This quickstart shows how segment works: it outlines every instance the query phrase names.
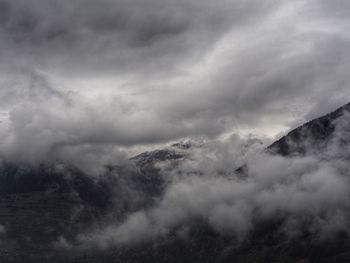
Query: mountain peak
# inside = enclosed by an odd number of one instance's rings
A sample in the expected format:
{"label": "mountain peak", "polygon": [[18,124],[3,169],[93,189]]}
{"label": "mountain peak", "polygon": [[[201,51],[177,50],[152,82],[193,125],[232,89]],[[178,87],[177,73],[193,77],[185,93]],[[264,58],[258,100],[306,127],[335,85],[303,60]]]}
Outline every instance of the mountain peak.
{"label": "mountain peak", "polygon": [[338,122],[345,114],[350,112],[350,103],[348,103],[339,108],[332,112],[323,116],[312,120],[302,125],[288,133],[288,134],[272,144],[268,147],[268,151],[272,153],[279,154],[283,156],[292,155],[303,155],[308,152],[317,151],[319,150],[327,144],[333,136],[337,126]]}

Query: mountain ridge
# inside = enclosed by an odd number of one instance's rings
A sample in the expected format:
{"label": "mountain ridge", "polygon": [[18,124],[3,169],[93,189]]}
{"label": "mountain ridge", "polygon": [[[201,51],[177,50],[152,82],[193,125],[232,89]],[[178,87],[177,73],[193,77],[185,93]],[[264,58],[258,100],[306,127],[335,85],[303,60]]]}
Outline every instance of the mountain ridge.
{"label": "mountain ridge", "polygon": [[[68,169],[71,174],[69,182],[59,173],[53,172],[45,166],[39,169],[21,169],[13,164],[7,164],[0,169],[2,184],[0,188],[0,222],[5,230],[1,238],[8,241],[0,251],[1,262],[10,262],[14,263],[27,262],[98,262],[132,263],[159,262],[185,262],[192,263],[201,262],[236,263],[310,262],[325,263],[346,262],[350,261],[350,237],[345,233],[341,233],[330,243],[313,243],[312,238],[307,233],[300,239],[290,241],[276,231],[281,223],[278,218],[272,222],[259,222],[259,226],[247,241],[238,246],[229,238],[216,233],[204,222],[191,222],[189,229],[190,239],[184,240],[173,233],[166,237],[155,241],[146,242],[134,247],[112,248],[104,251],[68,250],[51,246],[61,240],[68,248],[71,241],[74,247],[74,233],[91,229],[100,224],[104,225],[116,218],[120,220],[133,212],[151,207],[163,194],[167,184],[156,164],[163,161],[180,162],[186,158],[186,151],[192,147],[190,143],[177,143],[166,149],[156,150],[139,154],[130,160],[135,163],[135,169],[125,169],[121,167],[109,167],[106,174],[99,180],[93,180],[80,171],[72,168]],[[350,112],[350,104],[347,104],[330,113],[310,121],[298,127],[266,148],[267,153],[287,157],[302,156],[324,149],[333,138],[337,127],[337,122],[345,113]],[[112,213],[103,205],[110,201],[113,202]],[[28,185],[28,179],[25,175],[38,180]],[[26,231],[21,226],[28,222],[32,222]],[[12,175],[16,175],[19,181],[13,181]],[[31,253],[32,257],[26,257],[26,253]],[[45,176],[53,176],[49,181]],[[3,186],[9,183],[9,189]],[[32,240],[38,240],[33,245]],[[67,242],[62,240],[63,235]],[[108,220],[103,219],[106,215]]]}

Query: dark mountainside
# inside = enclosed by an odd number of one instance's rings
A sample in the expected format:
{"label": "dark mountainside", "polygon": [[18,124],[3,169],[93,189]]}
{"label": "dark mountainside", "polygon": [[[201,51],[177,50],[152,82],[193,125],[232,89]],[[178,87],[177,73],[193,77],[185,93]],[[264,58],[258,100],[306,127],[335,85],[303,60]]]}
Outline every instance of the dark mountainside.
{"label": "dark mountainside", "polygon": [[[181,238],[174,232],[165,237],[132,246],[127,245],[106,250],[75,248],[75,237],[80,233],[101,225],[105,225],[117,218],[121,220],[134,211],[152,206],[157,198],[162,196],[166,183],[166,178],[162,177],[161,172],[154,164],[159,161],[170,161],[175,165],[187,156],[182,152],[192,146],[187,144],[174,144],[172,150],[160,150],[141,154],[131,159],[135,165],[131,167],[109,167],[99,179],[89,177],[77,168],[60,165],[42,165],[35,167],[2,162],[0,168],[0,224],[5,228],[0,233],[0,262],[128,262],[132,263],[141,262],[186,262],[190,263],[201,262],[240,262],[244,263],[275,262],[295,263],[320,262],[350,262],[350,238],[346,232],[340,232],[329,241],[315,242],[314,238],[306,231],[294,240],[287,237],[277,229],[283,222],[283,217],[277,217],[273,222],[260,220],[255,229],[243,243],[238,244],[234,238],[224,237],[213,231],[205,222],[197,221],[191,223],[188,238]],[[332,113],[304,124],[268,147],[267,151],[273,154],[285,156],[305,155],[305,153],[322,151],[334,137],[337,130],[336,121],[350,112],[350,103]],[[341,138],[344,148],[349,138]],[[136,191],[138,196],[134,197]]]}
{"label": "dark mountainside", "polygon": [[[344,112],[350,112],[350,103],[345,105],[331,113],[324,116],[311,121],[303,125],[292,131],[285,136],[268,147],[268,151],[285,156],[300,155],[304,155],[308,152],[319,151],[326,147],[329,142],[334,134],[336,128],[337,120],[344,115]],[[348,138],[344,138],[343,137],[344,141],[348,141]],[[348,126],[343,128],[349,128]]]}

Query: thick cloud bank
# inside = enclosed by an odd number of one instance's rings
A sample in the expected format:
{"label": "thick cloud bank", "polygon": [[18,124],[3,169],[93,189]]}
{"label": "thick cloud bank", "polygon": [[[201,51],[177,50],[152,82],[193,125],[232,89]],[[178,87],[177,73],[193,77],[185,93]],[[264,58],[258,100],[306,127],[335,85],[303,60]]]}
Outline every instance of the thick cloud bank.
{"label": "thick cloud bank", "polygon": [[[247,142],[235,136],[223,141],[213,141],[191,150],[191,156],[175,168],[168,169],[166,162],[158,164],[163,168],[163,174],[169,181],[164,193],[152,208],[141,209],[131,214],[125,220],[82,235],[78,238],[83,244],[107,248],[111,246],[132,245],[155,240],[170,235],[183,235],[194,224],[202,222],[220,235],[242,242],[248,238],[262,223],[276,223],[275,231],[281,233],[290,238],[298,238],[308,233],[315,242],[329,240],[340,233],[349,233],[350,206],[347,200],[350,196],[349,165],[349,115],[346,114],[338,120],[335,132],[322,151],[299,156],[287,157],[269,154],[262,150],[263,146],[260,141],[251,139]],[[234,173],[245,161],[247,165],[247,174]]]}
{"label": "thick cloud bank", "polygon": [[350,24],[348,2],[344,0],[328,1],[223,0],[219,2],[196,0],[165,1],[161,0],[75,0],[71,1],[35,0],[1,0],[0,5],[0,108],[1,112],[0,139],[1,154],[9,158],[36,161],[49,157],[53,159],[71,159],[75,156],[84,156],[82,163],[105,163],[118,158],[120,147],[136,147],[167,142],[182,138],[200,136],[208,138],[216,138],[227,133],[251,133],[272,136],[305,120],[330,111],[350,99],[348,90],[349,46],[348,29]]}

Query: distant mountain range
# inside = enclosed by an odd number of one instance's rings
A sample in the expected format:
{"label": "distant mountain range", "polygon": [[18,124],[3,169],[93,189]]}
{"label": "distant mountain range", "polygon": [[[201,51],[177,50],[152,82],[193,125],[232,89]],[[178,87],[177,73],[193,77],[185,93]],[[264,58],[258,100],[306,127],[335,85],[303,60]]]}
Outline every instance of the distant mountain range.
{"label": "distant mountain range", "polygon": [[[43,164],[38,166],[24,165],[3,161],[0,166],[0,241],[0,262],[119,262],[141,263],[152,262],[167,263],[176,262],[187,263],[206,262],[265,263],[282,262],[286,263],[331,262],[350,262],[350,239],[346,233],[342,233],[329,242],[314,244],[306,234],[302,239],[289,240],[276,231],[279,224],[278,220],[273,222],[262,222],[246,242],[238,246],[228,237],[224,237],[215,232],[204,222],[190,222],[189,239],[184,239],[172,234],[154,241],[145,242],[138,245],[104,250],[62,249],[65,244],[69,247],[79,233],[96,226],[106,224],[116,219],[121,220],[131,213],[152,206],[163,193],[167,182],[157,164],[161,162],[172,162],[174,166],[188,158],[188,151],[192,146],[190,142],[181,142],[164,149],[146,152],[131,158],[131,165],[127,167],[111,166],[106,168],[106,173],[97,178],[87,176],[77,168],[60,164]],[[331,142],[336,140],[343,149],[347,148],[350,137],[345,137],[350,126],[350,103],[331,113],[302,125],[265,149],[269,154],[287,157],[300,156],[316,153],[325,153]],[[243,172],[249,176],[249,172],[244,166],[233,172],[233,176]]]}

